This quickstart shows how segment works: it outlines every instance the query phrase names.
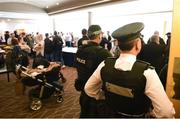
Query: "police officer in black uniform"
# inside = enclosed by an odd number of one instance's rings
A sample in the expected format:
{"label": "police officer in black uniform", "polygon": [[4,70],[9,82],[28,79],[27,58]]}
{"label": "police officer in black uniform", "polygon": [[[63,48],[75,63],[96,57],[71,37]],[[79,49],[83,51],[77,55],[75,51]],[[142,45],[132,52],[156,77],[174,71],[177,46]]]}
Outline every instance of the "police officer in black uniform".
{"label": "police officer in black uniform", "polygon": [[109,117],[122,117],[126,118],[128,117],[132,118],[133,117],[137,118],[141,117],[145,117],[151,106],[151,101],[153,106],[152,115],[156,117],[173,117],[175,113],[174,109],[172,104],[168,98],[163,88],[163,86],[154,68],[150,66],[150,64],[145,62],[136,60],[136,56],[137,56],[141,49],[141,45],[140,34],[141,31],[144,27],[143,23],[135,22],[136,23],[131,23],[121,27],[112,33],[112,37],[118,40],[118,44],[121,51],[120,57],[116,59],[114,58],[108,58],[103,62],[101,63],[87,82],[85,86],[85,91],[87,95],[96,99],[96,100],[105,99],[107,105],[109,110],[105,113],[110,115],[104,115],[104,117],[108,116]]}
{"label": "police officer in black uniform", "polygon": [[96,101],[87,96],[84,92],[84,86],[87,81],[99,64],[101,62],[107,58],[112,56],[110,52],[99,45],[102,39],[102,34],[101,27],[98,25],[91,25],[88,30],[88,37],[91,39],[86,43],[88,44],[83,44],[82,46],[78,48],[78,50],[76,54],[76,66],[78,74],[78,77],[76,81],[75,82],[75,87],[77,91],[81,91],[80,102],[81,108],[81,112],[80,117],[97,117],[96,112]]}

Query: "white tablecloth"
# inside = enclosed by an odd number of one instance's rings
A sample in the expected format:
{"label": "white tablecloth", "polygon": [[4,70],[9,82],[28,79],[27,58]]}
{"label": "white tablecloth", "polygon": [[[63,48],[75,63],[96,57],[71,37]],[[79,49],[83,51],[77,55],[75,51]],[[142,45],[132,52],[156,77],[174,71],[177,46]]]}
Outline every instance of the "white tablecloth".
{"label": "white tablecloth", "polygon": [[64,47],[62,50],[62,52],[72,53],[76,53],[77,52],[77,48],[75,47]]}
{"label": "white tablecloth", "polygon": [[0,53],[5,53],[5,50],[0,50]]}

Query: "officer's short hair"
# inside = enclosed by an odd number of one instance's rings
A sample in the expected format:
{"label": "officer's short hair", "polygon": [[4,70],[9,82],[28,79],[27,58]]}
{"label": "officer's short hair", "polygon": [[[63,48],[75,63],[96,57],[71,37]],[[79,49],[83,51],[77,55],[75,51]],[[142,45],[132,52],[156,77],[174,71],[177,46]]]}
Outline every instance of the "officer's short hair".
{"label": "officer's short hair", "polygon": [[119,42],[118,40],[118,45],[121,50],[124,51],[130,51],[134,46],[134,44],[138,41],[136,40],[130,40],[132,41],[124,42]]}
{"label": "officer's short hair", "polygon": [[101,27],[98,25],[92,25],[90,27],[89,25],[88,33],[88,37],[91,39],[89,40],[93,40],[101,33],[102,33]]}

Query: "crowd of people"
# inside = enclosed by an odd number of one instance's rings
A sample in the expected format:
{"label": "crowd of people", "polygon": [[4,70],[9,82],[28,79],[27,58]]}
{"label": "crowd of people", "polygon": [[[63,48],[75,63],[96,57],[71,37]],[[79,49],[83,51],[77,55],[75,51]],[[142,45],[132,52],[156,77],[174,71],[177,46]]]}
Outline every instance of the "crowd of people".
{"label": "crowd of people", "polygon": [[[36,34],[32,33],[28,33],[30,34],[23,32],[19,33],[15,30],[14,32],[6,31],[5,32],[3,37],[1,33],[0,40],[0,44],[3,44],[15,47],[14,49],[15,54],[21,54],[18,52],[23,52],[23,54],[32,54],[36,56],[41,56],[45,58],[49,61],[57,61],[64,63],[62,55],[62,48],[65,47],[78,47],[83,43],[79,43],[85,39],[89,39],[87,35],[87,30],[83,28],[82,33],[83,37],[78,40],[77,39],[77,38],[73,36],[73,32],[69,32],[65,34],[66,33],[54,31],[54,33],[45,33],[44,35],[38,32]],[[100,43],[102,47],[109,50],[109,52],[112,48],[112,38],[110,35],[109,31],[107,31],[107,39],[105,34],[103,35],[103,39],[101,43]],[[114,50],[111,51],[114,52]]]}
{"label": "crowd of people", "polygon": [[64,43],[62,39],[58,34],[58,32],[54,31],[54,34],[51,36],[49,36],[49,33],[45,33],[45,39],[42,34],[40,34],[37,32],[35,36],[32,34],[27,34],[23,32],[20,34],[18,34],[15,30],[14,33],[9,34],[9,32],[7,32],[5,33],[4,38],[5,42],[2,42],[3,40],[1,42],[1,44],[6,44],[12,46],[13,51],[15,55],[15,59],[19,57],[18,56],[22,54],[22,53],[25,54],[29,55],[30,54],[36,56],[40,56],[45,58],[49,61],[63,62],[62,55],[62,48]]}
{"label": "crowd of people", "polygon": [[[165,93],[169,51],[171,36],[170,32],[166,34],[167,38],[167,43],[159,36],[159,32],[155,31],[153,35],[149,39],[147,43],[144,42],[141,32],[144,28],[144,24],[139,22],[127,24],[114,31],[111,36],[109,31],[105,34],[99,25],[92,25],[87,29],[82,29],[82,38],[79,39],[77,43],[77,49],[75,60],[75,65],[78,75],[74,85],[76,90],[81,92],[80,99],[80,104],[81,110],[80,117],[117,117],[147,117],[147,115],[154,117],[173,117],[175,113],[173,105]],[[26,62],[19,62],[18,58],[19,54],[24,55],[28,54],[43,57],[49,61],[61,62],[63,65],[62,49],[65,45],[69,47],[74,46],[73,34],[68,32],[64,38],[63,33],[55,31],[53,35],[46,33],[44,40],[42,34],[37,33],[36,35],[21,33],[20,35],[15,31],[10,36],[8,31],[4,34],[5,43],[13,45],[14,58],[17,63],[27,66]],[[26,61],[27,59],[22,60]]]}

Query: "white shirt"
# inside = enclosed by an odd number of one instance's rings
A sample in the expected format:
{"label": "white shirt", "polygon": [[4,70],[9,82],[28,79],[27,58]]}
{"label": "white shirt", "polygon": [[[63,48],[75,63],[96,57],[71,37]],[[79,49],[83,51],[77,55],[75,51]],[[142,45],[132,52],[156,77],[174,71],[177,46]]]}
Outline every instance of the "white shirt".
{"label": "white shirt", "polygon": [[[145,94],[151,99],[153,107],[154,107],[153,111],[152,111],[155,116],[158,117],[173,117],[175,113],[175,111],[173,105],[166,94],[166,92],[165,92],[161,82],[155,70],[153,69],[148,69],[144,71],[144,76],[146,77],[146,81]],[[101,99],[105,99],[104,94],[104,93],[101,88],[102,86],[102,82],[100,72],[102,67],[105,65],[103,60],[97,68],[87,82],[85,86],[85,92],[91,97],[93,97],[98,100]],[[115,67],[116,69],[120,69],[124,71],[131,70],[136,60],[136,55],[124,54],[121,53],[120,57],[116,60],[114,68]]]}

